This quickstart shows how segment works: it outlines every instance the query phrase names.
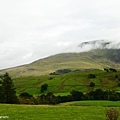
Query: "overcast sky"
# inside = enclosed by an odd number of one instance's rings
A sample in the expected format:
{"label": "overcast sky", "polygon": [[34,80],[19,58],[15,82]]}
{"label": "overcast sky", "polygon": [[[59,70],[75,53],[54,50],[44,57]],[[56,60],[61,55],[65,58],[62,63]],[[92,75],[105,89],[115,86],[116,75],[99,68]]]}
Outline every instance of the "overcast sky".
{"label": "overcast sky", "polygon": [[11,67],[24,64],[29,63],[35,60],[57,53],[64,52],[64,49],[70,45],[77,43],[99,39],[110,39],[119,40],[120,34],[120,0],[0,0],[0,69]]}

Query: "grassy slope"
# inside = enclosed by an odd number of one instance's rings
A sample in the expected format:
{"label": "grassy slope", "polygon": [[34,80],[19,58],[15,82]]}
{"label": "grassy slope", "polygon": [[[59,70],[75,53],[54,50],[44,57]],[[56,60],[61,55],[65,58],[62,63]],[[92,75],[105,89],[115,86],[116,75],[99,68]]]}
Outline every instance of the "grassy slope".
{"label": "grassy slope", "polygon": [[[9,120],[18,120],[16,119],[23,120],[89,120],[105,120],[106,118],[105,114],[108,107],[96,106],[76,106],[78,107],[74,106],[42,106],[22,105],[9,105],[1,104],[0,107],[0,116],[9,116]],[[120,109],[118,108],[114,108],[117,109],[120,113]]]}
{"label": "grassy slope", "polygon": [[[56,70],[61,69],[67,68],[74,69],[85,69],[94,68],[103,69],[105,67],[112,67],[119,68],[120,66],[120,64],[117,64],[117,63],[119,60],[119,54],[115,54],[118,53],[119,53],[114,50],[110,51],[111,50],[95,50],[93,51],[86,52],[80,53],[68,53],[60,54],[48,57],[48,58],[41,59],[30,64],[14,68],[8,69],[4,71],[1,71],[0,74],[2,74],[7,71],[8,72],[13,76],[29,76],[33,75],[38,76],[44,74],[48,74]],[[112,59],[114,60],[111,60]]]}
{"label": "grassy slope", "polygon": [[[48,89],[43,93],[52,92],[56,95],[68,95],[72,90],[76,90],[84,92],[89,92],[90,90],[94,90],[98,88],[100,88],[104,90],[108,89],[117,90],[115,91],[120,91],[120,87],[118,87],[119,80],[118,80],[119,78],[115,78],[115,75],[117,75],[120,77],[120,71],[116,72],[118,73],[108,72],[108,73],[104,71],[100,70],[85,70],[87,71],[83,71],[71,72],[66,74],[60,75],[49,75],[25,77],[20,77],[14,78],[14,84],[17,89],[16,89],[18,94],[22,93],[23,92],[27,92],[34,95],[39,95],[40,93],[40,87],[41,85],[47,83],[48,85]],[[90,74],[95,74],[96,76],[96,78],[92,79],[88,78],[89,73]],[[95,83],[95,87],[94,88],[90,88],[89,85],[90,82],[94,82]]]}

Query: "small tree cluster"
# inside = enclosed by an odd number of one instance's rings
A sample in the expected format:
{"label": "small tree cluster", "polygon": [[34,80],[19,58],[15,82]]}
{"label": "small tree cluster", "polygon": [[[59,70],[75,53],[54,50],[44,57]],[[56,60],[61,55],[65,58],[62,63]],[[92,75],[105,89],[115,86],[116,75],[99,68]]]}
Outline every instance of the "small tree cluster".
{"label": "small tree cluster", "polygon": [[50,93],[45,94],[47,95],[43,94],[37,97],[37,100],[39,104],[57,104],[58,102],[58,98],[55,96],[54,96],[52,92],[48,92]]}
{"label": "small tree cluster", "polygon": [[47,95],[43,94],[37,97],[37,100],[39,104],[56,104],[61,103],[74,101],[89,100],[109,100],[113,101],[120,100],[120,93],[119,93],[112,91],[104,91],[100,89],[96,89],[95,91],[91,91],[91,92],[85,94],[82,92],[73,90],[73,91],[69,93],[71,94],[66,96],[62,96],[58,95],[60,96],[56,96],[51,92],[50,92],[46,94]]}
{"label": "small tree cluster", "polygon": [[19,98],[20,104],[30,104],[34,105],[38,104],[37,100],[33,97],[33,95],[28,94],[30,93],[24,92],[20,94],[18,98]]}
{"label": "small tree cluster", "polygon": [[88,95],[90,100],[92,99],[93,100],[105,100],[116,101],[120,100],[120,93],[113,91],[108,91],[110,90],[104,91],[100,89],[96,89],[95,91],[92,91],[86,94]]}
{"label": "small tree cluster", "polygon": [[115,101],[120,100],[120,93],[118,93],[114,91],[108,91],[108,100],[113,101]]}
{"label": "small tree cluster", "polygon": [[104,68],[104,71],[109,72],[117,72],[117,70],[113,68]]}
{"label": "small tree cluster", "polygon": [[83,96],[83,93],[78,91],[73,90],[70,94],[71,94],[72,101],[75,101],[82,100]]}
{"label": "small tree cluster", "polygon": [[65,74],[71,72],[71,70],[69,69],[61,69],[63,70],[58,70],[52,73],[49,74],[51,75],[56,75]]}
{"label": "small tree cluster", "polygon": [[76,101],[83,100],[84,98],[84,94],[82,92],[76,91],[73,90],[70,94],[71,95],[66,96],[62,96],[58,95],[60,96],[56,96],[51,92],[50,92],[46,94],[47,95],[43,94],[39,96],[38,96],[37,100],[39,104],[56,104],[65,102]]}

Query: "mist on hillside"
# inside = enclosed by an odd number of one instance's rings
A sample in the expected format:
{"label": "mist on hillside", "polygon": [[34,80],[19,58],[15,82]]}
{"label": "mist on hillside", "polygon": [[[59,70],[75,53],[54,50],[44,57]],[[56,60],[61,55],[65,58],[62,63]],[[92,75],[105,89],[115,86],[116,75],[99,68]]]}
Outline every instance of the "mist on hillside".
{"label": "mist on hillside", "polygon": [[120,41],[118,40],[93,40],[91,41],[79,43],[75,43],[74,45],[69,45],[69,47],[65,49],[65,52],[82,52],[91,50],[96,49],[120,49]]}

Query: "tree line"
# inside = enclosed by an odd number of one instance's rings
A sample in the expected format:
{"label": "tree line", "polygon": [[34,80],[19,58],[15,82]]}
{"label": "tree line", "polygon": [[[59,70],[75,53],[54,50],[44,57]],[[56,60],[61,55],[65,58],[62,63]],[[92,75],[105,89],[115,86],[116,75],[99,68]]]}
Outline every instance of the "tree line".
{"label": "tree line", "polygon": [[113,91],[108,90],[104,91],[100,89],[96,89],[95,91],[90,91],[92,92],[85,93],[78,91],[72,90],[74,91],[70,92],[70,94],[66,96],[62,96],[58,95],[60,96],[56,96],[51,92],[50,92],[46,94],[47,95],[43,94],[37,97],[37,100],[39,104],[57,104],[67,102],[75,101],[90,100],[103,100],[116,101],[120,100],[120,93]]}

